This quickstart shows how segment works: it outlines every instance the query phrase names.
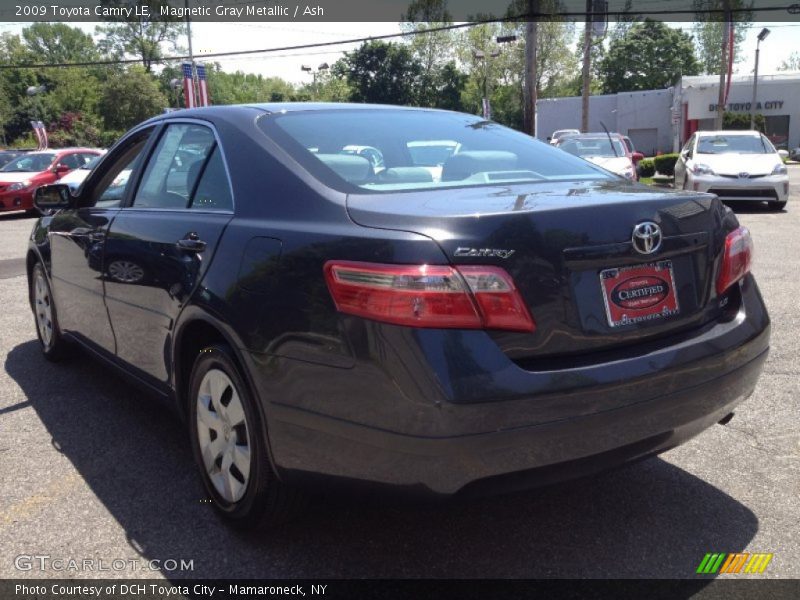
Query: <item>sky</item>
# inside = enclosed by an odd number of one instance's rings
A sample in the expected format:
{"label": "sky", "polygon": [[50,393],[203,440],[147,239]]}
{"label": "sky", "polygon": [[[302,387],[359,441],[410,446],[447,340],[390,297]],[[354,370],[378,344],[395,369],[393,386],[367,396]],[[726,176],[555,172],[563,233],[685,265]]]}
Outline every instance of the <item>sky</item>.
{"label": "sky", "polygon": [[[387,22],[373,23],[342,23],[332,22],[310,23],[264,23],[241,22],[237,23],[192,23],[193,50],[199,61],[205,53],[270,48],[340,40],[400,32],[399,24]],[[351,44],[329,49],[325,48],[238,57],[215,58],[210,60],[221,64],[224,70],[230,72],[238,70],[248,73],[276,76],[297,84],[311,81],[312,75],[301,70],[302,64],[316,68],[323,63],[333,64],[347,50],[351,50],[356,46]],[[777,23],[753,23],[742,46],[742,60],[735,65],[735,73],[752,73],[757,35],[765,25],[772,33],[761,45],[759,74],[775,73],[780,65],[798,45],[797,38],[800,33],[800,23],[781,22]],[[0,31],[19,33],[26,23],[1,23]],[[75,23],[90,34],[94,32],[95,23]],[[683,28],[691,32],[691,23],[670,23],[671,26]]]}

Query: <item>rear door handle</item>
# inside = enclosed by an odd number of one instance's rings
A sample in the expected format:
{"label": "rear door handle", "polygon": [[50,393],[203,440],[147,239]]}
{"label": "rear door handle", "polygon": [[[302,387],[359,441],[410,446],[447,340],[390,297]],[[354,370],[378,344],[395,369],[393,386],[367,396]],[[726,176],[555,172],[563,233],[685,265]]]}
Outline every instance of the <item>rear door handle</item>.
{"label": "rear door handle", "polygon": [[204,241],[199,239],[199,236],[195,233],[190,233],[184,238],[177,241],[176,246],[181,250],[193,252],[202,252],[206,249],[207,243]]}

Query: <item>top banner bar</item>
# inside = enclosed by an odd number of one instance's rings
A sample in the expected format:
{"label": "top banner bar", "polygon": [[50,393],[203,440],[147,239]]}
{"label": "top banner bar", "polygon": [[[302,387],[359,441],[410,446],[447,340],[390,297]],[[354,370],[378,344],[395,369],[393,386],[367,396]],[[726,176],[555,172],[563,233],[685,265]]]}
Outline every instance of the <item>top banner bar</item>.
{"label": "top banner bar", "polygon": [[632,21],[648,19],[667,21],[741,20],[750,22],[773,21],[800,21],[800,0],[684,0],[593,0],[588,12],[586,0],[501,0],[488,3],[482,0],[282,0],[0,0],[0,22],[21,22],[175,21],[188,19],[203,22],[399,22],[409,21],[454,22],[502,20],[518,21],[539,20],[565,20],[584,21],[588,17],[595,21]]}

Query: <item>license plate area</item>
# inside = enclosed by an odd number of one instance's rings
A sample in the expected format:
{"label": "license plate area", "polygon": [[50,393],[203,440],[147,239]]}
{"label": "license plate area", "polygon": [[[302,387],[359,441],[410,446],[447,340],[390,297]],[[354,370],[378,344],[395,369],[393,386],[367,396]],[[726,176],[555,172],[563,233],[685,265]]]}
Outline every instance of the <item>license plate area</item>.
{"label": "license plate area", "polygon": [[666,260],[647,264],[607,269],[602,270],[599,275],[607,319],[611,328],[656,322],[679,313],[679,307],[675,287],[672,261]]}

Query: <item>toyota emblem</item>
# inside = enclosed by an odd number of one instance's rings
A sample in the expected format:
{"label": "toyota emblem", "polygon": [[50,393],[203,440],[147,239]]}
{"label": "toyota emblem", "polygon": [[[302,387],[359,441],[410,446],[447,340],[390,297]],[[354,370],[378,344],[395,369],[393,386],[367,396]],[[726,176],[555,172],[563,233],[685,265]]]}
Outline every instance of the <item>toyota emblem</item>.
{"label": "toyota emblem", "polygon": [[651,254],[655,252],[660,248],[662,241],[662,233],[660,227],[654,222],[647,221],[638,224],[634,227],[631,240],[633,246],[636,251],[642,254]]}
{"label": "toyota emblem", "polygon": [[740,172],[739,171],[738,176],[740,179],[748,179],[750,176],[751,175],[747,172]]}

